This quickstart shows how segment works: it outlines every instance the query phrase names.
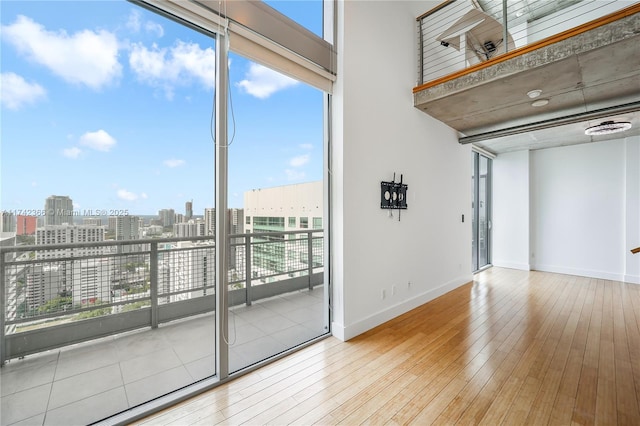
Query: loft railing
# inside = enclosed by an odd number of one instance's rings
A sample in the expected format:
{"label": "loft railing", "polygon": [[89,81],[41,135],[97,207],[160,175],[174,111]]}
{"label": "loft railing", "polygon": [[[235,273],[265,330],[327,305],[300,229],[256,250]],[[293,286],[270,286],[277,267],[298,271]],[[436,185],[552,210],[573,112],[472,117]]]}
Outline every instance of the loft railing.
{"label": "loft railing", "polygon": [[591,30],[596,25],[603,25],[637,11],[639,4],[613,0],[569,0],[562,2],[554,1],[523,0],[518,2],[503,0],[448,0],[417,18],[418,40],[418,71],[417,86],[426,85],[437,82],[446,77],[454,76],[462,71],[495,64],[508,57],[510,53],[526,52],[530,48],[538,48],[576,34],[577,29]]}
{"label": "loft railing", "polygon": [[[0,366],[6,360],[145,327],[155,328],[162,323],[214,311],[215,305],[215,247],[213,237],[191,237],[68,244],[0,247]],[[310,289],[323,283],[323,230],[231,234],[229,265],[229,305],[234,306],[297,290]]]}

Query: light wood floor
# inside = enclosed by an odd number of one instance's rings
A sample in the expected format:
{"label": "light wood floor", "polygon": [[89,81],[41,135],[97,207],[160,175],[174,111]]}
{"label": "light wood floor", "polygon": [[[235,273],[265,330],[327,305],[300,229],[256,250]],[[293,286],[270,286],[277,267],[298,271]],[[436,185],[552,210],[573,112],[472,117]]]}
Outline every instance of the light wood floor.
{"label": "light wood floor", "polygon": [[292,355],[139,422],[144,425],[247,424],[254,425],[363,424],[367,425],[398,424],[568,425],[573,424],[640,425],[640,285],[554,274],[491,268],[475,276],[475,281],[347,342],[329,338]]}

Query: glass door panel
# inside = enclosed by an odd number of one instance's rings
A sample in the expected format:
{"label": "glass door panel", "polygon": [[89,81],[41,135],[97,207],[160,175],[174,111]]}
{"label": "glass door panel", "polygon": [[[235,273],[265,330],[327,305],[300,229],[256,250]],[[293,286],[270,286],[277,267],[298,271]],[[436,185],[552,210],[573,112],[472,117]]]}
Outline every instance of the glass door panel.
{"label": "glass door panel", "polygon": [[474,272],[491,264],[491,208],[491,159],[475,152],[473,154],[473,169],[472,180],[473,184],[472,205],[472,261]]}
{"label": "glass door panel", "polygon": [[327,94],[238,55],[230,53],[230,85],[231,107],[229,129],[229,204],[231,243],[229,281],[229,312],[227,341],[229,345],[229,372],[233,373],[293,348],[328,332],[327,314],[328,304],[324,289],[324,231],[323,202],[324,102]]}
{"label": "glass door panel", "polygon": [[[16,247],[16,255],[7,269],[9,302],[17,308],[8,310],[3,338],[30,342],[28,353],[4,351],[9,361],[2,369],[2,423],[27,423],[91,424],[154,399],[215,374],[214,279],[214,247],[209,238],[195,242],[186,231],[201,228],[203,209],[213,206],[213,148],[210,125],[215,74],[214,37],[127,2],[3,1],[1,17],[3,44],[1,52],[3,95],[1,189],[3,209],[24,211],[31,229]],[[11,386],[12,380],[39,384],[36,388]],[[52,244],[62,245],[54,252],[45,248]],[[20,245],[36,247],[21,253]],[[20,345],[4,345],[2,350]]]}

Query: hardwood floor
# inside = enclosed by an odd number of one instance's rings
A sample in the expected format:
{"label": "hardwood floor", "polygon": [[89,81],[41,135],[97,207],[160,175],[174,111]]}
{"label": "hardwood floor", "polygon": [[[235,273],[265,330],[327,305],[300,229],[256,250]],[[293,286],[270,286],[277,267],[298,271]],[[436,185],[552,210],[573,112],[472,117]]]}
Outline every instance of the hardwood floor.
{"label": "hardwood floor", "polygon": [[405,424],[472,425],[568,425],[573,424],[640,425],[640,285],[548,273],[491,268],[476,275],[474,281],[347,342],[329,338],[265,367],[140,421],[142,425],[263,424],[327,425],[342,424],[386,425]]}

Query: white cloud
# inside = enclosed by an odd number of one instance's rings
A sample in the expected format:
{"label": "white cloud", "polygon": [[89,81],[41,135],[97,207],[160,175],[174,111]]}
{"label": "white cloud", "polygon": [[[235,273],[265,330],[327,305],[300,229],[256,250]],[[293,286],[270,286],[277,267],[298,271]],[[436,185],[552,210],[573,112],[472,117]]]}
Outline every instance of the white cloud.
{"label": "white cloud", "polygon": [[185,160],[179,159],[168,159],[170,160],[166,160],[162,163],[166,166],[170,168],[173,168],[181,166],[185,164],[186,163]]}
{"label": "white cloud", "polygon": [[291,159],[289,163],[291,167],[300,167],[308,163],[311,157],[307,154],[299,156],[298,156]]}
{"label": "white cloud", "polygon": [[146,32],[155,34],[157,37],[161,37],[165,34],[162,25],[152,21],[145,21],[143,25],[142,20],[141,22],[142,15],[139,10],[133,9],[128,17],[126,25],[127,29],[133,33],[139,33],[143,26]]}
{"label": "white cloud", "polygon": [[95,132],[88,132],[80,137],[80,145],[86,146],[95,150],[106,152],[110,151],[116,144],[116,140],[105,131],[101,129]]}
{"label": "white cloud", "polygon": [[300,144],[299,147],[306,150],[311,150],[313,149],[313,145],[309,143],[303,143],[305,144]]}
{"label": "white cloud", "polygon": [[130,14],[127,20],[126,26],[131,32],[136,33],[140,31],[141,25],[140,19],[141,15],[140,11],[133,9]]}
{"label": "white cloud", "polygon": [[13,110],[17,110],[28,104],[33,104],[42,99],[46,98],[46,92],[43,87],[36,83],[30,83],[24,80],[24,78],[14,73],[8,72],[0,74],[0,100],[2,105],[8,109]]}
{"label": "white cloud", "polygon": [[76,147],[71,147],[73,148],[64,149],[63,151],[63,155],[68,158],[75,159],[77,159],[81,153],[80,149]]}
{"label": "white cloud", "polygon": [[138,195],[132,192],[128,191],[124,189],[118,189],[117,194],[118,198],[128,201],[134,201],[138,199]]}
{"label": "white cloud", "polygon": [[304,179],[306,175],[305,176],[305,172],[297,170],[287,169],[285,170],[285,174],[286,176],[288,181],[299,181]]}
{"label": "white cloud", "polygon": [[170,48],[161,48],[154,44],[150,49],[139,43],[132,44],[129,60],[130,66],[139,80],[153,87],[164,89],[167,98],[172,98],[174,87],[178,85],[188,85],[194,80],[199,81],[201,85],[208,89],[212,89],[215,82],[215,54],[212,48],[201,49],[198,44],[178,41]]}
{"label": "white cloud", "polygon": [[122,67],[118,60],[118,40],[114,34],[105,30],[92,31],[88,30],[83,30],[70,35],[64,30],[55,31],[49,31],[42,25],[25,16],[20,15],[12,25],[2,25],[3,38],[16,48],[23,55],[32,61],[46,67],[55,74],[70,83],[84,85],[97,90],[111,83],[120,78],[122,71]]}
{"label": "white cloud", "polygon": [[148,195],[147,194],[143,192],[144,193],[141,193],[140,197],[143,199],[148,199]]}
{"label": "white cloud", "polygon": [[261,99],[266,99],[274,93],[278,91],[298,84],[298,81],[295,80],[268,68],[258,64],[252,63],[248,72],[243,80],[236,84],[243,89],[249,94]]}
{"label": "white cloud", "polygon": [[145,24],[145,29],[148,33],[152,33],[156,35],[158,38],[163,37],[164,33],[164,29],[163,29],[162,25],[152,21],[147,21]]}

